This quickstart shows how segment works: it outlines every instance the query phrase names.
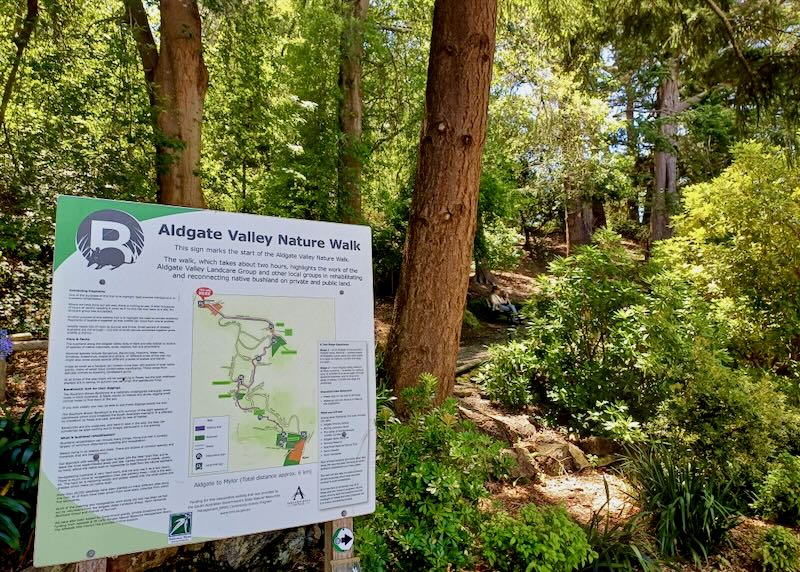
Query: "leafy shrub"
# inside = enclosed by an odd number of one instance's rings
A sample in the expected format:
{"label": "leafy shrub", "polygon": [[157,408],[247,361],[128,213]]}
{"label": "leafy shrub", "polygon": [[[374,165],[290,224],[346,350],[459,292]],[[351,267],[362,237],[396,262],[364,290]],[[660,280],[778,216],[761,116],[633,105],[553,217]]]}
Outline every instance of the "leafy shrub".
{"label": "leafy shrub", "polygon": [[358,526],[365,541],[359,544],[358,549],[364,569],[372,571],[441,571],[467,566],[473,559],[482,516],[477,507],[477,501],[488,494],[483,483],[507,474],[510,462],[500,453],[503,445],[476,431],[472,425],[459,419],[455,401],[450,399],[438,408],[431,408],[436,382],[431,376],[423,375],[418,386],[405,391],[403,395],[410,416],[407,422],[400,422],[396,417],[380,417],[377,457],[376,492],[378,501],[375,513],[360,520]]}
{"label": "leafy shrub", "polygon": [[47,333],[50,305],[50,265],[34,260],[28,262],[10,259],[0,250],[0,290],[3,302],[0,306],[0,322],[13,332],[30,332],[40,336]]}
{"label": "leafy shrub", "polygon": [[800,251],[797,247],[800,208],[800,166],[787,164],[783,151],[756,143],[738,145],[734,152],[735,161],[720,176],[709,182],[691,186],[684,190],[685,215],[675,219],[676,237],[662,245],[661,253],[677,271],[700,288],[704,296],[711,300],[719,321],[729,325],[731,337],[731,346],[737,355],[755,364],[783,369],[800,348]]}
{"label": "leafy shrub", "polygon": [[597,555],[593,552],[581,527],[570,519],[563,507],[539,508],[532,503],[522,508],[517,519],[503,513],[498,513],[489,520],[482,531],[483,547],[483,555],[493,570],[500,572],[568,572],[576,570],[592,561]]}
{"label": "leafy shrub", "polygon": [[666,449],[657,447],[649,450],[638,450],[626,465],[626,474],[631,480],[636,499],[643,512],[652,519],[654,534],[658,551],[669,557],[680,556],[690,557],[697,562],[706,560],[711,552],[725,539],[729,530],[737,525],[738,515],[729,482],[721,482],[702,473],[690,463],[686,463]]}
{"label": "leafy shrub", "polygon": [[488,397],[510,407],[520,408],[534,401],[531,391],[531,379],[538,360],[530,350],[530,344],[524,341],[516,341],[505,345],[493,345],[489,347],[490,360],[484,365],[476,378],[477,382],[482,385]]}
{"label": "leafy shrub", "polygon": [[480,322],[476,316],[467,308],[465,308],[463,316],[462,325],[470,329],[475,329],[480,327]]}
{"label": "leafy shrub", "polygon": [[784,453],[773,463],[764,481],[757,489],[757,499],[751,506],[766,518],[774,519],[790,525],[800,525],[800,457],[794,456]]}
{"label": "leafy shrub", "polygon": [[35,515],[35,506],[39,472],[42,418],[40,413],[34,413],[30,405],[19,418],[15,418],[8,409],[3,409],[0,419],[0,466],[4,472],[0,476],[0,541],[15,551],[22,550],[21,541],[32,534]]}
{"label": "leafy shrub", "polygon": [[782,527],[770,527],[763,534],[759,542],[754,555],[755,559],[760,563],[764,572],[800,572],[800,540],[790,531]]}
{"label": "leafy shrub", "polygon": [[594,245],[581,248],[574,256],[554,261],[550,267],[552,279],[542,279],[542,296],[537,306],[537,318],[530,329],[534,341],[531,345],[540,363],[540,381],[545,385],[549,399],[559,408],[571,414],[590,410],[598,400],[621,400],[639,412],[649,409],[651,399],[659,401],[661,392],[657,380],[644,380],[637,364],[639,326],[631,313],[633,308],[645,303],[644,267],[623,249],[618,237],[598,232],[598,242]]}
{"label": "leafy shrub", "polygon": [[717,356],[705,350],[697,349],[692,360],[694,370],[686,382],[675,386],[672,396],[662,406],[658,417],[651,427],[651,434],[674,443],[687,459],[699,463],[702,470],[712,473],[717,478],[735,478],[741,487],[746,488],[760,480],[771,458],[797,435],[797,415],[785,407],[782,395],[774,389],[771,378],[760,373],[742,369],[735,370],[725,366]]}
{"label": "leafy shrub", "polygon": [[605,401],[598,401],[593,410],[589,411],[584,415],[576,413],[576,417],[585,426],[594,426],[599,429],[598,433],[624,445],[629,445],[646,440],[646,435],[642,429],[641,424],[633,419],[628,412],[628,407],[624,404],[618,402],[612,403]]}
{"label": "leafy shrub", "polygon": [[624,238],[635,241],[641,244],[646,244],[649,238],[649,225],[638,221],[638,206],[639,196],[632,197],[637,205],[636,212],[637,220],[633,220],[630,216],[630,205],[627,200],[610,203],[606,201],[607,227],[620,235]]}
{"label": "leafy shrub", "polygon": [[519,246],[523,239],[516,229],[507,226],[498,221],[485,226],[483,230],[483,239],[481,245],[481,261],[489,268],[495,270],[507,270],[516,268],[522,255],[522,251]]}
{"label": "leafy shrub", "polygon": [[640,422],[649,418],[668,394],[670,385],[685,379],[690,369],[687,364],[700,332],[714,340],[713,327],[705,318],[705,308],[690,286],[653,265],[644,264],[622,246],[619,236],[606,230],[595,234],[596,245],[579,248],[575,256],[553,262],[550,267],[552,276],[541,278],[541,295],[534,301],[527,339],[494,351],[492,360],[484,369],[483,380],[490,395],[510,406],[524,405],[533,398],[524,396],[524,387],[546,396],[556,412],[558,422],[569,423],[580,431],[602,433],[608,420],[588,413],[598,410],[598,401],[625,408],[631,422]]}

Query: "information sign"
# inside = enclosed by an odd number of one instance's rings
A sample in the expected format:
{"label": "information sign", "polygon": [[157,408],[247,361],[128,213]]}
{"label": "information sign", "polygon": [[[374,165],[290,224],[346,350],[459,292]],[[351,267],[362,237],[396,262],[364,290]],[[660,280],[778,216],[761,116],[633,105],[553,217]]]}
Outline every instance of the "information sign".
{"label": "information sign", "polygon": [[374,511],[375,393],[371,236],[367,227],[62,196],[58,200],[49,355],[34,561],[37,567],[291,527]]}

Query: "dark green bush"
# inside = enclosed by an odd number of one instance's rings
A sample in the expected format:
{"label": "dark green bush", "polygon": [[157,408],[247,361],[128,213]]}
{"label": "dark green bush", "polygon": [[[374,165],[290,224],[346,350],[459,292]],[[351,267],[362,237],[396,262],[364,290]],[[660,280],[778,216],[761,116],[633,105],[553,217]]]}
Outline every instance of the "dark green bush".
{"label": "dark green bush", "polygon": [[651,427],[651,434],[675,444],[684,459],[692,460],[695,465],[719,479],[735,478],[740,489],[749,489],[762,478],[770,461],[776,453],[789,445],[796,434],[797,414],[786,407],[782,394],[775,390],[772,378],[756,371],[725,367],[718,356],[699,348],[693,355],[694,371],[685,382],[674,386],[672,396],[662,406],[658,417]]}
{"label": "dark green bush", "polygon": [[422,376],[419,386],[406,391],[403,397],[409,409],[408,422],[401,422],[393,416],[379,416],[376,484],[377,508],[374,514],[359,520],[358,526],[363,540],[357,547],[364,569],[372,572],[391,571],[440,571],[467,566],[474,560],[482,516],[477,507],[478,500],[488,495],[484,485],[488,480],[506,475],[510,467],[501,450],[503,445],[476,431],[471,424],[460,420],[454,399],[437,408],[431,408],[436,382],[431,376]]}
{"label": "dark green bush", "polygon": [[29,406],[19,418],[14,417],[8,409],[4,408],[0,417],[0,468],[3,472],[0,476],[0,541],[16,552],[25,547],[21,542],[32,534],[35,516],[35,506],[39,472],[42,417]]}
{"label": "dark green bush", "polygon": [[800,572],[800,540],[789,530],[782,527],[771,527],[764,532],[759,542],[754,555],[755,560],[759,562],[764,572]]}
{"label": "dark green bush", "polygon": [[639,422],[649,419],[669,393],[670,385],[685,379],[691,369],[690,358],[699,333],[714,339],[714,326],[708,322],[702,300],[697,297],[691,287],[653,265],[645,264],[622,246],[619,236],[606,231],[596,233],[594,245],[580,248],[575,255],[552,263],[550,269],[552,276],[541,278],[541,295],[533,301],[527,339],[493,350],[492,360],[483,369],[481,379],[489,395],[509,406],[517,407],[530,402],[538,394],[546,397],[558,421],[584,432],[607,433],[605,415],[612,409]]}
{"label": "dark green bush", "polygon": [[534,401],[531,384],[531,380],[538,363],[537,359],[531,350],[529,341],[515,341],[504,345],[493,345],[489,347],[490,360],[481,370],[476,378],[477,382],[482,385],[488,397],[509,407],[520,408]]}
{"label": "dark green bush", "polygon": [[482,534],[483,544],[483,556],[491,567],[498,572],[568,572],[579,569],[595,559],[597,555],[593,552],[581,527],[571,520],[563,507],[540,508],[531,504],[522,508],[517,519],[502,512],[494,515],[484,527]]}
{"label": "dark green bush", "polygon": [[625,470],[634,489],[636,499],[644,514],[651,518],[657,549],[667,557],[684,556],[698,562],[705,561],[727,536],[728,531],[738,523],[736,502],[732,495],[730,482],[721,482],[703,473],[690,463],[686,463],[667,449],[656,447],[648,450],[640,449],[634,454],[626,465]]}
{"label": "dark green bush", "polygon": [[790,525],[800,525],[800,457],[794,456],[784,453],[772,464],[766,477],[757,489],[757,497],[752,506],[763,516]]}

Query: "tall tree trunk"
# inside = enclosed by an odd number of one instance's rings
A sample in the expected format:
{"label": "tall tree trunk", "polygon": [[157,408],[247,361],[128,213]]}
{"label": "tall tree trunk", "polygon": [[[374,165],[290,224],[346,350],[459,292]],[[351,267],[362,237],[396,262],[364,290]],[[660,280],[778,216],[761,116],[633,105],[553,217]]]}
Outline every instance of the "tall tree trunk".
{"label": "tall tree trunk", "polygon": [[573,195],[567,190],[565,208],[567,255],[573,254],[577,246],[585,245],[591,243],[593,224],[593,215],[592,202],[583,198],[578,194]]}
{"label": "tall tree trunk", "polygon": [[129,24],[138,49],[149,91],[156,138],[158,181],[158,199],[159,203],[201,208],[205,207],[198,171],[201,152],[201,131],[204,100],[208,84],[208,73],[203,60],[201,18],[196,0],[160,0],[160,53],[157,47],[141,0],[124,0]]}
{"label": "tall tree trunk", "polygon": [[359,223],[362,217],[361,196],[361,177],[362,163],[360,147],[362,132],[363,110],[362,89],[363,27],[368,7],[368,0],[343,0],[345,24],[342,32],[339,83],[341,94],[339,109],[339,123],[341,134],[341,140],[339,150],[339,191],[338,206],[340,221],[347,223]]}
{"label": "tall tree trunk", "polygon": [[426,94],[426,109],[423,123],[414,191],[400,282],[396,297],[393,324],[388,343],[387,366],[397,390],[416,385],[421,373],[432,373],[439,381],[437,397],[440,403],[452,392],[463,311],[465,305],[476,220],[482,152],[486,136],[489,92],[495,43],[497,0],[435,0]]}
{"label": "tall tree trunk", "polygon": [[682,108],[680,101],[677,64],[672,64],[669,69],[669,74],[662,79],[658,88],[657,99],[657,115],[660,120],[659,132],[662,140],[658,142],[654,156],[654,182],[650,218],[650,238],[651,242],[671,237],[672,232],[670,226],[670,214],[677,203],[677,174],[676,137],[677,129],[674,117]]}
{"label": "tall tree trunk", "polygon": [[201,130],[204,100],[208,83],[208,73],[204,63],[202,51],[201,20],[196,0],[161,0],[161,40],[159,60],[155,76],[157,99],[160,107],[157,122],[161,136],[168,139],[159,157],[166,160],[159,168],[159,203],[203,208],[205,204],[198,174],[201,151]]}
{"label": "tall tree trunk", "polygon": [[591,243],[593,228],[593,206],[592,201],[586,199],[577,193],[572,197],[568,191],[565,201],[565,219],[567,254],[573,253],[577,246],[585,245]]}

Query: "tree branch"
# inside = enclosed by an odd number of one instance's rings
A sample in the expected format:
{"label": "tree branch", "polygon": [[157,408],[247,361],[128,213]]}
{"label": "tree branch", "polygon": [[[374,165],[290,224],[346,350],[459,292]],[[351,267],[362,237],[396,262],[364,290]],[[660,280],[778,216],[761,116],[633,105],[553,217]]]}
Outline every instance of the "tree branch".
{"label": "tree branch", "polygon": [[26,15],[21,28],[16,36],[13,40],[17,47],[16,52],[3,92],[2,101],[0,104],[0,124],[5,126],[5,117],[8,105],[12,95],[19,67],[25,50],[28,45],[38,19],[39,13],[39,9],[38,0],[27,0],[27,6]]}
{"label": "tree branch", "polygon": [[158,50],[152,33],[147,15],[141,0],[123,0],[126,11],[126,22],[130,28],[139,53],[145,78],[151,91],[151,101],[154,96],[152,87],[155,82],[155,72],[158,64],[159,58]]}
{"label": "tree branch", "polygon": [[750,64],[745,57],[735,37],[733,26],[722,9],[716,4],[715,0],[705,0],[707,4],[720,20],[730,41],[735,54],[746,70],[751,80],[755,80],[755,74]]}
{"label": "tree branch", "polygon": [[688,100],[681,101],[677,104],[675,109],[675,113],[679,113],[683,112],[687,110],[699,102],[709,94],[709,90],[705,90],[701,92],[687,99]]}

